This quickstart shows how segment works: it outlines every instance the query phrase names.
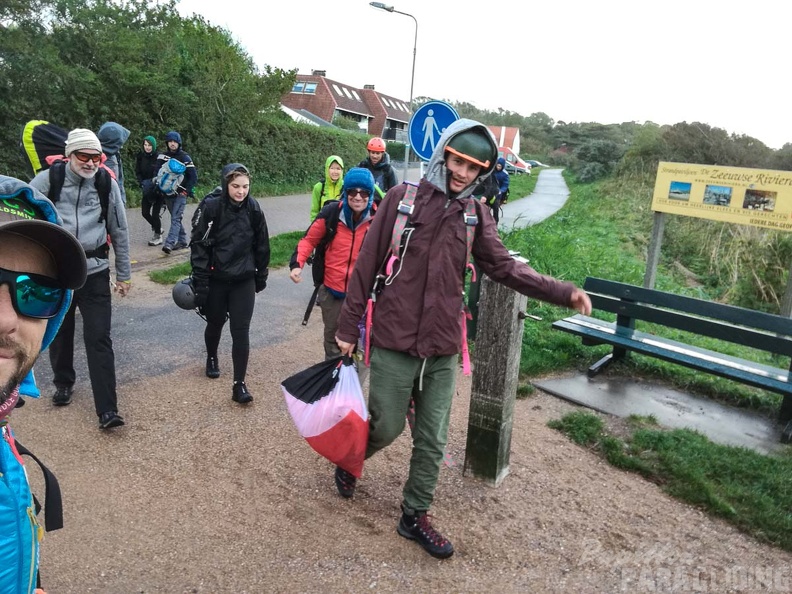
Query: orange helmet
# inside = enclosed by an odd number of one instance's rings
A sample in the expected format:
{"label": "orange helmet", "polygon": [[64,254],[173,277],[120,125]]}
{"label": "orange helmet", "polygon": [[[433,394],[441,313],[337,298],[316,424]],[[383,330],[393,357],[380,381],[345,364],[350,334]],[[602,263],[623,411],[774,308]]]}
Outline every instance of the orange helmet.
{"label": "orange helmet", "polygon": [[386,147],[385,143],[381,137],[375,137],[370,139],[367,145],[367,150],[374,152],[386,152]]}

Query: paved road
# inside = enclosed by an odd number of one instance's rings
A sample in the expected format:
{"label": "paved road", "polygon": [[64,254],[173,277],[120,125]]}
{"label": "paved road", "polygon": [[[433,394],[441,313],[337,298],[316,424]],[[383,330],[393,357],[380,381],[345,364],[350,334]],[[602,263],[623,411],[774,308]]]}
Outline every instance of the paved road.
{"label": "paved road", "polygon": [[523,227],[532,225],[542,221],[554,214],[565,204],[569,194],[569,190],[563,178],[561,169],[543,169],[538,172],[539,177],[534,192],[528,197],[516,200],[512,199],[502,208],[503,212],[499,224],[500,228],[509,230],[518,227]]}

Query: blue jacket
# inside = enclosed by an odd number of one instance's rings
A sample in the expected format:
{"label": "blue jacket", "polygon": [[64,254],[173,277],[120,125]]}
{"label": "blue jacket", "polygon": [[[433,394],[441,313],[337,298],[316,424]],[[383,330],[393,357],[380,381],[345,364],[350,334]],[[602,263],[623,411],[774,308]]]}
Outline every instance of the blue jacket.
{"label": "blue jacket", "polygon": [[35,591],[39,554],[39,541],[42,530],[37,521],[33,501],[24,467],[13,446],[13,434],[4,419],[0,424],[0,594],[31,594]]}
{"label": "blue jacket", "polygon": [[506,160],[502,157],[497,159],[496,163],[501,165],[502,169],[500,170],[495,169],[493,176],[496,181],[498,185],[498,193],[502,195],[504,193],[509,189],[510,179],[508,174],[505,169]]}

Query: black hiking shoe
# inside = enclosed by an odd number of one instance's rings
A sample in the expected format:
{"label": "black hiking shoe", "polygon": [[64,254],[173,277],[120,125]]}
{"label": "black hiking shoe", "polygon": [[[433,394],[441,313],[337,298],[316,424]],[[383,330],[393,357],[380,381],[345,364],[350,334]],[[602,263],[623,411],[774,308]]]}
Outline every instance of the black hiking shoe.
{"label": "black hiking shoe", "polygon": [[113,411],[107,411],[109,412],[102,413],[99,418],[100,429],[108,429],[116,427],[123,426],[125,423],[124,419],[117,412]]}
{"label": "black hiking shoe", "polygon": [[71,403],[72,399],[73,387],[57,387],[52,399],[53,405],[58,406],[65,406]]}
{"label": "black hiking shoe", "polygon": [[453,546],[450,542],[431,526],[428,515],[424,512],[419,512],[415,515],[410,515],[403,513],[397,528],[397,532],[402,536],[408,539],[417,541],[431,556],[442,559],[448,558],[452,556],[454,551]]}
{"label": "black hiking shoe", "polygon": [[208,356],[206,360],[206,376],[213,379],[219,378],[220,372],[217,356]]}
{"label": "black hiking shoe", "polygon": [[245,404],[249,403],[253,400],[253,396],[248,390],[244,382],[237,382],[233,384],[232,395],[232,399],[236,402],[241,404]]}
{"label": "black hiking shoe", "polygon": [[345,498],[351,498],[355,492],[357,479],[354,475],[337,466],[335,472],[335,484],[340,495]]}
{"label": "black hiking shoe", "polygon": [[173,251],[173,247],[167,244],[162,247],[162,250],[164,253],[169,255]]}

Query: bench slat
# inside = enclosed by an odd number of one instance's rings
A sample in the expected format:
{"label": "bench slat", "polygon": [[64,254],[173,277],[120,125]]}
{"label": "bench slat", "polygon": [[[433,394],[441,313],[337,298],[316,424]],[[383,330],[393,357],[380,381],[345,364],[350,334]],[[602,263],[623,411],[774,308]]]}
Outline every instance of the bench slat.
{"label": "bench slat", "polygon": [[595,341],[620,347],[723,377],[739,381],[748,385],[785,395],[792,394],[792,385],[789,371],[767,366],[746,360],[695,347],[641,332],[616,327],[615,323],[580,315],[553,322],[553,328],[575,334]]}
{"label": "bench slat", "polygon": [[690,314],[676,312],[641,303],[633,303],[609,296],[589,293],[595,310],[605,311],[688,332],[754,348],[760,350],[792,357],[792,338],[771,334],[758,330],[715,320],[695,317]]}
{"label": "bench slat", "polygon": [[668,308],[704,317],[710,317],[734,324],[750,327],[784,335],[792,336],[792,319],[781,316],[715,302],[638,287],[624,283],[592,277],[588,277],[584,284],[584,289],[588,292],[610,295],[615,297]]}

